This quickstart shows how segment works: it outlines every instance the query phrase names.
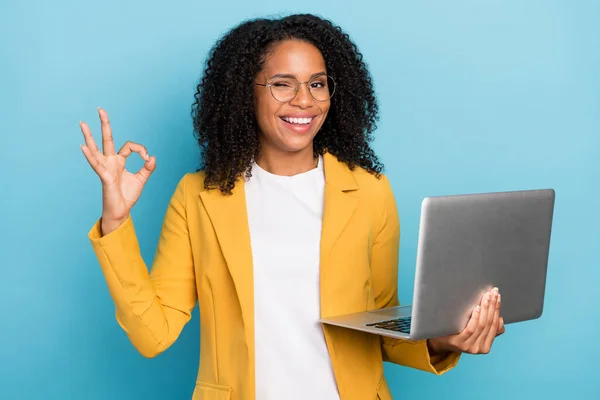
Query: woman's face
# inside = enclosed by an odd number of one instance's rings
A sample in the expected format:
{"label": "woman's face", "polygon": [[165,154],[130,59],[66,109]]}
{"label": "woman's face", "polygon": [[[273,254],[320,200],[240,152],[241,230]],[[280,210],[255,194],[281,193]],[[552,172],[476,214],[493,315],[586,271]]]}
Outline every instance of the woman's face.
{"label": "woman's face", "polygon": [[[273,97],[269,87],[255,85],[255,102],[256,118],[259,126],[262,151],[289,152],[298,152],[304,150],[313,154],[312,142],[324,122],[330,107],[330,100],[322,101],[315,100],[309,91],[307,84],[300,84],[297,94],[293,99],[287,102],[280,102]],[[267,56],[263,70],[255,77],[255,83],[262,84],[270,82],[276,84],[281,88],[290,77],[296,78],[298,82],[306,82],[317,76],[326,74],[325,62],[320,52],[315,46],[299,40],[286,40],[277,44]],[[319,81],[327,82],[326,77],[316,78],[314,87],[319,87]]]}

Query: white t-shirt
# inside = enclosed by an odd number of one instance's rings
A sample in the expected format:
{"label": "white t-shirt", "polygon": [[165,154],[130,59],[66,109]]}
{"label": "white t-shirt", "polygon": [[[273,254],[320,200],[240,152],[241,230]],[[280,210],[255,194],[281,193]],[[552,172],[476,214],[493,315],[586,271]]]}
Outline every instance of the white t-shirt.
{"label": "white t-shirt", "polygon": [[256,398],[262,400],[305,400],[309,399],[330,400],[340,400],[322,328],[318,320],[320,316],[320,291],[319,287],[320,245],[325,183],[322,156],[315,169],[291,177],[274,175],[253,164],[252,173],[245,186],[254,271]]}

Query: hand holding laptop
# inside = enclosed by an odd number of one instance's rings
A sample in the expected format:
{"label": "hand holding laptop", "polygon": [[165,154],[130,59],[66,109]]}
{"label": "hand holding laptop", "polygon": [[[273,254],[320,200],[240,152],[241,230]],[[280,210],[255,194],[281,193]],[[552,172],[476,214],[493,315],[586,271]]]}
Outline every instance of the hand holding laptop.
{"label": "hand holding laptop", "polygon": [[482,297],[480,305],[476,306],[473,311],[466,327],[460,333],[446,336],[429,339],[427,341],[429,349],[433,353],[458,352],[472,354],[489,354],[495,338],[505,332],[504,322],[500,314],[501,298],[498,288],[494,288]]}

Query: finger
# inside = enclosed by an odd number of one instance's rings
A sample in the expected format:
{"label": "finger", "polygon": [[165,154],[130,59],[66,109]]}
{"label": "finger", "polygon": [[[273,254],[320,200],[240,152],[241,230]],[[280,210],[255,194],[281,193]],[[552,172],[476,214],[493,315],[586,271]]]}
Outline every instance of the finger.
{"label": "finger", "polygon": [[487,344],[487,340],[490,333],[494,331],[495,327],[497,327],[497,321],[495,325],[493,322],[497,312],[497,300],[498,288],[494,287],[487,295],[487,300],[488,304],[487,309],[487,318],[485,321],[485,326],[478,338],[476,345],[478,351],[485,353],[489,352],[491,345],[488,348]]}
{"label": "finger", "polygon": [[81,145],[82,151],[86,159],[92,168],[98,175],[102,180],[106,173],[106,169],[104,165],[92,154],[90,149],[85,145]]}
{"label": "finger", "polygon": [[468,347],[475,345],[481,334],[487,326],[488,314],[490,299],[490,294],[488,291],[483,297],[481,304],[481,310],[479,314],[479,318],[477,322],[477,326],[474,333],[466,340],[464,344]]}
{"label": "finger", "polygon": [[500,294],[497,294],[494,301],[495,309],[493,312],[493,317],[491,321],[488,329],[486,335],[484,343],[484,348],[488,351],[490,350],[494,340],[497,335],[497,330],[499,325],[500,313]]}
{"label": "finger", "polygon": [[478,325],[481,311],[481,307],[482,306],[478,305],[474,308],[466,327],[463,330],[457,337],[456,341],[457,341],[456,345],[459,346],[468,341],[477,330]]}
{"label": "finger", "polygon": [[485,327],[482,332],[480,339],[485,340],[489,331],[491,330],[493,331],[492,327],[496,327],[498,325],[493,325],[493,321],[496,316],[497,308],[498,292],[498,288],[494,288],[489,292],[488,297],[487,318]]}
{"label": "finger", "polygon": [[132,142],[127,142],[119,151],[119,155],[124,157],[128,157],[133,152],[138,153],[145,161],[149,161],[149,156],[146,147],[140,144]]}
{"label": "finger", "polygon": [[136,175],[141,182],[144,183],[146,182],[156,167],[156,157],[152,156],[148,158],[148,159],[144,164],[142,168],[136,173]]}
{"label": "finger", "polygon": [[88,125],[84,122],[80,121],[80,128],[83,134],[87,148],[93,153],[95,153],[99,151]]}
{"label": "finger", "polygon": [[491,324],[494,318],[495,318],[495,314],[498,308],[498,298],[499,292],[498,288],[494,287],[490,293],[490,298],[488,310],[488,322],[487,326],[488,328],[492,326]]}
{"label": "finger", "polygon": [[497,336],[502,335],[505,331],[505,327],[503,317],[500,316],[499,320],[499,324],[497,332]]}
{"label": "finger", "polygon": [[112,132],[108,115],[104,109],[98,108],[98,111],[101,122],[102,138],[102,142],[103,152],[106,156],[115,154],[114,144],[113,139]]}

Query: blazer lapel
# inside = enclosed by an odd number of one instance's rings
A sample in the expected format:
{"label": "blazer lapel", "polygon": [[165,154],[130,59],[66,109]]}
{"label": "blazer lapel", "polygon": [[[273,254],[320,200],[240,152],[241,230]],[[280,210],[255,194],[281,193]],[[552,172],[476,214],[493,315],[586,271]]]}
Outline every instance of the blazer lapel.
{"label": "blazer lapel", "polygon": [[330,277],[329,273],[335,265],[335,261],[330,256],[331,252],[355,210],[359,200],[351,193],[359,188],[352,172],[334,156],[329,153],[325,153],[324,158],[325,180],[326,180],[325,191],[324,210],[320,249],[320,282],[321,304],[321,317],[329,316],[334,310],[336,305],[328,300],[334,298],[335,288],[335,279]]}
{"label": "blazer lapel", "polygon": [[334,156],[329,153],[325,153],[324,158],[324,166],[326,183],[325,188],[324,213],[323,219],[321,243],[321,251],[322,255],[327,256],[353,213],[357,205],[358,199],[348,193],[358,189],[358,184],[350,170]]}
{"label": "blazer lapel", "polygon": [[251,357],[254,343],[254,290],[252,256],[244,183],[244,179],[240,178],[236,183],[231,195],[223,195],[218,189],[201,191],[200,196],[213,225],[222,252],[233,280],[240,304],[245,330],[246,338]]}

